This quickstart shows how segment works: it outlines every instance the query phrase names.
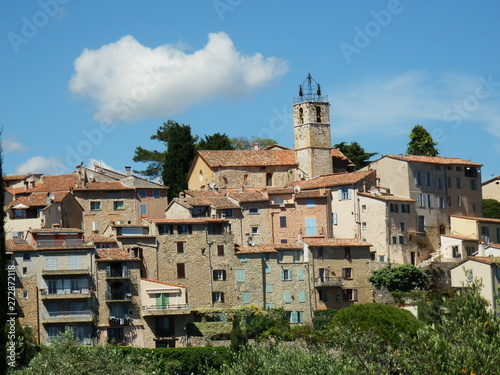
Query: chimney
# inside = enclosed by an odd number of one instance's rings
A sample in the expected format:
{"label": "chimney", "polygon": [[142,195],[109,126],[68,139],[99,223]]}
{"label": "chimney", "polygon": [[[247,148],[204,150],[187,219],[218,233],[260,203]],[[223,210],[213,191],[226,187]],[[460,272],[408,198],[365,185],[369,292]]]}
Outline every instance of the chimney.
{"label": "chimney", "polygon": [[260,150],[260,146],[259,143],[254,143],[253,146],[253,150]]}
{"label": "chimney", "polygon": [[131,167],[129,166],[125,166],[126,174],[127,177],[131,176]]}
{"label": "chimney", "polygon": [[28,181],[24,181],[25,189],[26,190],[30,189],[29,188],[29,182]]}

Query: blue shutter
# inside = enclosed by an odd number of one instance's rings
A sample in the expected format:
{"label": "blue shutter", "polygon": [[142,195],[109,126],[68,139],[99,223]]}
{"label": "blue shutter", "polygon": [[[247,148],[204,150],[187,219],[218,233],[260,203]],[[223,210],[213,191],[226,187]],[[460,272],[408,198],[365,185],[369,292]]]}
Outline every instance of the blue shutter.
{"label": "blue shutter", "polygon": [[237,281],[240,282],[244,282],[245,280],[245,270],[237,270]]}
{"label": "blue shutter", "polygon": [[266,292],[268,293],[272,293],[273,287],[273,285],[271,284],[266,284]]}
{"label": "blue shutter", "polygon": [[292,311],[294,312],[291,312],[291,318],[290,322],[293,324],[299,323],[298,322],[298,315],[296,311]]}
{"label": "blue shutter", "polygon": [[265,273],[267,274],[271,272],[270,267],[271,266],[267,265],[265,267]]}
{"label": "blue shutter", "polygon": [[307,218],[305,219],[306,229],[306,235],[316,235],[316,219],[314,218]]}
{"label": "blue shutter", "polygon": [[243,292],[243,303],[248,304],[250,303],[250,292]]}
{"label": "blue shutter", "polygon": [[284,302],[287,303],[291,303],[291,293],[287,291],[285,291],[284,294]]}
{"label": "blue shutter", "polygon": [[284,281],[285,279],[284,270],[283,269],[279,270],[281,271],[281,280]]}
{"label": "blue shutter", "polygon": [[299,291],[299,302],[304,303],[306,302],[306,298],[305,293],[304,291]]}
{"label": "blue shutter", "polygon": [[304,281],[304,270],[300,269],[298,270],[297,271],[297,276],[298,280],[302,281],[303,279]]}

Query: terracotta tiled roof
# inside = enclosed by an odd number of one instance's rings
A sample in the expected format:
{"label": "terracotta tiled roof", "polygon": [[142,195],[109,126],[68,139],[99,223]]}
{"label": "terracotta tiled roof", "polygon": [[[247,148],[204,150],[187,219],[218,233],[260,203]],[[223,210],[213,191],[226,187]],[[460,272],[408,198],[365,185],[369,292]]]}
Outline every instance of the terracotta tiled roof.
{"label": "terracotta tiled roof", "polygon": [[268,201],[268,197],[259,192],[244,192],[242,193],[236,192],[232,193],[229,193],[228,196],[232,198],[241,203],[261,202],[265,202]]}
{"label": "terracotta tiled roof", "polygon": [[441,237],[443,237],[455,239],[466,241],[479,242],[479,240],[477,239],[467,237],[463,236],[455,235],[441,235]]}
{"label": "terracotta tiled roof", "polygon": [[360,171],[348,173],[339,173],[324,175],[314,178],[308,180],[298,181],[293,185],[297,185],[302,189],[314,189],[322,187],[328,187],[337,186],[348,185],[359,182],[365,179],[370,178],[375,178],[375,171],[373,170],[371,171]]}
{"label": "terracotta tiled roof", "polygon": [[432,157],[432,156],[407,155],[387,155],[385,156],[394,159],[401,160],[409,162],[415,162],[436,164],[447,165],[461,165],[478,166],[482,166],[482,164],[475,163],[473,162],[458,158],[443,157],[437,156]]}
{"label": "terracotta tiled roof", "polygon": [[69,234],[78,234],[83,233],[83,230],[82,230],[78,228],[32,228],[34,229],[29,229],[29,232],[36,233],[47,233],[62,234],[60,233]]}
{"label": "terracotta tiled roof", "polygon": [[347,161],[351,161],[337,148],[333,148],[331,152],[332,156],[332,157],[341,159]]}
{"label": "terracotta tiled roof", "polygon": [[469,257],[457,263],[452,267],[451,266],[452,269],[460,266],[464,263],[468,261],[476,261],[482,263],[491,265],[500,263],[500,258],[496,257],[482,256],[475,256],[473,257]]}
{"label": "terracotta tiled roof", "polygon": [[500,176],[497,176],[493,178],[486,181],[482,183],[482,186],[486,185],[492,182],[500,180]]}
{"label": "terracotta tiled roof", "polygon": [[91,238],[92,239],[94,243],[116,243],[116,239],[111,237],[101,236],[96,235]]}
{"label": "terracotta tiled roof", "polygon": [[68,174],[64,175],[42,176],[42,181],[33,188],[29,189],[31,191],[40,191],[49,192],[64,191],[68,191],[76,186],[80,183],[77,174]]}
{"label": "terracotta tiled roof", "polygon": [[210,218],[206,217],[204,218],[190,218],[160,219],[151,219],[151,223],[152,222],[156,224],[193,224],[214,223],[219,223],[223,222],[224,223],[229,221],[227,219],[215,218]]}
{"label": "terracotta tiled roof", "polygon": [[114,190],[118,191],[119,190],[135,190],[131,187],[126,186],[120,182],[115,181],[111,181],[109,182],[90,182],[86,183],[84,187],[79,186],[78,188],[74,188],[75,191],[99,190],[103,191]]}
{"label": "terracotta tiled roof", "polygon": [[481,217],[474,217],[464,216],[454,215],[450,215],[450,219],[452,217],[470,220],[487,223],[491,223],[500,224],[500,219],[487,218]]}
{"label": "terracotta tiled roof", "polygon": [[137,258],[131,258],[129,253],[124,250],[120,248],[105,248],[101,249],[97,249],[98,254],[98,258],[97,261],[138,261],[141,259]]}
{"label": "terracotta tiled roof", "polygon": [[[22,204],[31,207],[43,207],[47,206],[51,204],[51,202],[47,203],[48,193],[46,192],[34,192],[27,196],[19,196],[12,202],[6,207],[9,208],[13,207],[19,204]],[[67,194],[71,194],[65,190],[61,192],[56,192],[52,194],[54,199],[52,200],[55,202],[61,202]]]}
{"label": "terracotta tiled roof", "polygon": [[301,191],[297,193],[295,193],[295,197],[296,199],[307,198],[324,198],[328,196],[328,194],[326,191],[314,190],[309,190],[305,191]]}
{"label": "terracotta tiled roof", "polygon": [[283,188],[277,187],[269,187],[268,189],[267,187],[267,192],[269,195],[274,194],[293,194],[294,192],[294,188],[292,187],[281,187]]}
{"label": "terracotta tiled roof", "polygon": [[275,253],[281,250],[302,250],[302,247],[296,245],[288,244],[262,244],[254,246],[245,246],[237,244],[235,246],[236,254],[250,254],[271,253]]}
{"label": "terracotta tiled roof", "polygon": [[377,195],[366,193],[358,193],[359,196],[362,196],[375,199],[386,201],[392,201],[411,202],[417,202],[413,199],[391,195]]}
{"label": "terracotta tiled roof", "polygon": [[154,280],[147,279],[145,278],[140,279],[144,281],[145,281],[159,284],[164,285],[172,286],[181,288],[185,288],[186,289],[188,287],[164,282],[162,282]]}
{"label": "terracotta tiled roof", "polygon": [[35,250],[33,246],[29,244],[24,240],[20,239],[7,239],[6,242],[6,249],[9,251],[14,251],[12,252],[19,251],[33,251]]}
{"label": "terracotta tiled roof", "polygon": [[267,166],[293,166],[297,165],[295,158],[295,150],[199,150],[198,153],[201,158],[212,168],[219,167],[232,167]]}
{"label": "terracotta tiled roof", "polygon": [[3,176],[3,180],[6,181],[20,181],[25,179],[29,177],[30,175],[28,174],[24,174],[26,175],[7,175]]}
{"label": "terracotta tiled roof", "polygon": [[214,191],[208,190],[186,190],[184,194],[188,197],[197,198],[203,198],[218,197],[222,196],[220,194]]}
{"label": "terracotta tiled roof", "polygon": [[227,198],[218,196],[219,197],[201,198],[189,198],[191,197],[183,198],[175,198],[174,201],[182,205],[187,208],[191,208],[197,206],[211,206],[217,209],[235,209],[240,207],[231,201]]}
{"label": "terracotta tiled roof", "polygon": [[372,245],[364,241],[358,239],[350,238],[311,238],[303,237],[302,241],[311,246],[318,246],[341,247],[359,247],[372,246]]}

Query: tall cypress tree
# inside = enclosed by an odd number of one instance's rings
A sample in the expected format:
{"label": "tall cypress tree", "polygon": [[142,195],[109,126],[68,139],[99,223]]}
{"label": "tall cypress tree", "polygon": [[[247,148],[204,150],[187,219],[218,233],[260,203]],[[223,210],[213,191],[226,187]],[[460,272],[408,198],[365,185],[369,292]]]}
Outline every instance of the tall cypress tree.
{"label": "tall cypress tree", "polygon": [[433,141],[432,137],[424,127],[420,125],[415,125],[412,130],[410,136],[410,141],[408,144],[407,154],[411,155],[434,156],[438,156],[439,152],[435,147],[437,143]]}

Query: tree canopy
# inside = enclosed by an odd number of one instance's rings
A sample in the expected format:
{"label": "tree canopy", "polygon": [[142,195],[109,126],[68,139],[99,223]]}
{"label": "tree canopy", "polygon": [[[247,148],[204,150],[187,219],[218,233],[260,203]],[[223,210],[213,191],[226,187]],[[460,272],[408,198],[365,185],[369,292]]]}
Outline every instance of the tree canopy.
{"label": "tree canopy", "polygon": [[351,144],[346,144],[346,142],[340,142],[342,143],[335,144],[332,148],[338,148],[351,162],[355,164],[355,168],[356,170],[360,169],[369,164],[369,159],[373,156],[379,154],[375,152],[371,153],[366,152],[363,147],[362,147],[356,142],[351,142]]}
{"label": "tree canopy", "polygon": [[408,292],[412,290],[424,288],[430,280],[430,276],[425,272],[423,270],[412,265],[402,265],[400,266],[393,267],[377,270],[372,272],[368,279],[369,282],[373,283],[376,288],[386,287],[390,292],[395,291]]}
{"label": "tree canopy", "polygon": [[483,213],[483,217],[487,218],[491,218],[500,219],[500,202],[494,199],[483,199],[482,204]]}
{"label": "tree canopy", "polygon": [[231,138],[231,143],[235,150],[248,150],[252,149],[255,144],[258,144],[262,149],[273,145],[278,143],[273,139],[264,138],[256,137],[237,137],[235,138]]}
{"label": "tree canopy", "polygon": [[231,140],[226,134],[215,133],[212,135],[205,135],[205,138],[200,140],[196,145],[196,150],[234,150],[235,148]]}
{"label": "tree canopy", "polygon": [[411,141],[408,143],[407,154],[411,155],[434,156],[438,156],[439,153],[437,148],[434,147],[438,144],[433,141],[432,137],[424,127],[420,125],[415,125],[412,130],[409,137]]}

